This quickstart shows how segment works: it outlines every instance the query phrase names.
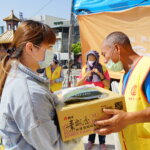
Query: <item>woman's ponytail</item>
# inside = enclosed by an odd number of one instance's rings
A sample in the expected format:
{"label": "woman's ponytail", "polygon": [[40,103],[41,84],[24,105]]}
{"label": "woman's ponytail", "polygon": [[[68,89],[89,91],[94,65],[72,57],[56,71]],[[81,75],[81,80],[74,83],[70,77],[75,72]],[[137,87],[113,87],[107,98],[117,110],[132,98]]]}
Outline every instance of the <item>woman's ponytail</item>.
{"label": "woman's ponytail", "polygon": [[8,53],[2,60],[0,63],[0,97],[2,94],[3,88],[5,83],[6,77],[7,79],[7,74],[8,74],[11,67],[11,61],[10,56]]}

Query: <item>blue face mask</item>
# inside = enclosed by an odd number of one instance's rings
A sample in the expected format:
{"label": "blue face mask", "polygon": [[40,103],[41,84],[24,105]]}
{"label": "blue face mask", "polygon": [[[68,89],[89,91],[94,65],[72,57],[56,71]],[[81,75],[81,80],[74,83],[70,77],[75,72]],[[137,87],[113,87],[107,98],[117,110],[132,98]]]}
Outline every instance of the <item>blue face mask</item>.
{"label": "blue face mask", "polygon": [[116,63],[115,63],[110,59],[106,65],[107,68],[114,72],[118,72],[123,70],[123,68],[124,70],[123,65],[121,61],[119,61]]}
{"label": "blue face mask", "polygon": [[39,65],[42,70],[42,68],[46,68],[53,62],[53,58],[54,54],[53,51],[49,50],[46,50],[45,53],[44,60],[38,62]]}

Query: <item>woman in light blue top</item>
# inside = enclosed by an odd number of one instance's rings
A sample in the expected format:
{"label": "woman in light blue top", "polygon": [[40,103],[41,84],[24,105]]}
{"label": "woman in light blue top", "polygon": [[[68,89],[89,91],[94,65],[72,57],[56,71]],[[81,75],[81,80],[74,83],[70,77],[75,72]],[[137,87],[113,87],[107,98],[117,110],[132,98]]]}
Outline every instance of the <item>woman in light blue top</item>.
{"label": "woman in light blue top", "polygon": [[83,150],[83,144],[79,139],[77,140],[66,142],[67,143],[62,142],[58,128],[57,117],[56,118],[55,107],[58,102],[56,96],[49,92],[48,86],[48,82],[46,78],[40,77],[36,71],[38,69],[46,66],[46,64],[50,65],[49,64],[46,59],[52,53],[49,53],[51,47],[55,42],[56,38],[53,32],[50,27],[42,23],[30,20],[27,20],[20,25],[16,31],[14,37],[11,47],[13,47],[9,51],[9,55],[4,58],[1,63],[0,68],[0,98],[1,96],[0,105],[0,135],[2,138],[3,144],[6,150],[76,150],[78,149]]}

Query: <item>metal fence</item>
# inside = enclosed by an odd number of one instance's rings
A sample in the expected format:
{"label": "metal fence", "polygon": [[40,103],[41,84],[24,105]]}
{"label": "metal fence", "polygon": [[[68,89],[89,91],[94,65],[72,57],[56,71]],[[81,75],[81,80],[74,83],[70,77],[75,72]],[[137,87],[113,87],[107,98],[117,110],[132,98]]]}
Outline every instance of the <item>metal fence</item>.
{"label": "metal fence", "polygon": [[81,74],[81,69],[71,69],[71,72],[69,78],[69,82],[68,79],[68,69],[64,69],[63,72],[64,70],[64,75],[63,88],[71,87],[75,87],[78,79],[77,77]]}

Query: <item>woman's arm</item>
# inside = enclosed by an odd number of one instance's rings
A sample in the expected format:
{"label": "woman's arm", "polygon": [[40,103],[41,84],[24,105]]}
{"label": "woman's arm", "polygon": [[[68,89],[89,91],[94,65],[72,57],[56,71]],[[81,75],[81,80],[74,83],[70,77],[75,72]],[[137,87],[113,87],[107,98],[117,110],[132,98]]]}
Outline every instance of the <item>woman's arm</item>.
{"label": "woman's arm", "polygon": [[[60,133],[57,127],[58,126],[56,123],[54,115],[55,117],[55,112],[54,95],[50,94],[48,88],[46,92],[45,89],[41,87],[36,86],[32,85],[29,91],[30,92],[29,96],[25,90],[26,94],[18,96],[17,97],[19,104],[17,103],[19,106],[15,107],[15,112],[13,112],[15,122],[16,122],[17,126],[21,132],[22,135],[26,142],[27,143],[35,149],[38,150],[49,150],[47,149],[54,150],[54,149],[61,150],[70,150],[74,149],[78,150],[76,148],[79,144],[79,140],[75,141],[73,140],[66,143],[63,142],[60,136]],[[83,150],[83,148],[80,149]],[[21,98],[21,103],[20,101]]]}
{"label": "woman's arm", "polygon": [[94,70],[93,68],[93,72],[94,72],[100,76],[100,78],[103,83],[105,87],[109,89],[110,85],[110,80],[108,78],[109,74],[107,77],[106,73],[107,75],[107,70],[104,74],[104,76],[101,72],[97,71],[99,70],[95,68]]}
{"label": "woman's arm", "polygon": [[108,71],[107,70],[104,72],[105,80],[103,80],[103,82],[105,86],[106,89],[109,89],[110,87],[110,79]]}
{"label": "woman's arm", "polygon": [[84,85],[84,81],[90,76],[91,76],[92,70],[87,72],[86,71],[85,75],[82,76],[77,83],[76,86],[79,86]]}
{"label": "woman's arm", "polygon": [[105,78],[102,82],[104,83],[104,87],[107,89],[111,88],[110,87],[110,80],[109,80]]}

